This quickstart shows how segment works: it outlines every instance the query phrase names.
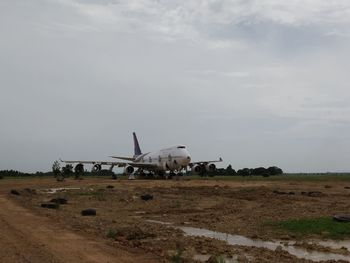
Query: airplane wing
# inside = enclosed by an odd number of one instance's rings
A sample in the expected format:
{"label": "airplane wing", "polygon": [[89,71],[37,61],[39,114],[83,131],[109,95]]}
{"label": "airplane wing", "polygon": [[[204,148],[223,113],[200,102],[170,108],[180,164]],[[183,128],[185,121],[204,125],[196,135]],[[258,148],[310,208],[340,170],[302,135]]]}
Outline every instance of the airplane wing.
{"label": "airplane wing", "polygon": [[77,163],[86,164],[92,164],[92,165],[96,164],[107,165],[111,165],[119,167],[123,167],[127,165],[127,163],[123,162],[104,161],[89,161],[73,160],[61,160],[60,158],[60,161],[65,163],[68,164],[79,164]]}
{"label": "airplane wing", "polygon": [[221,157],[220,156],[219,160],[207,161],[202,161],[192,162],[188,164],[190,166],[188,167],[193,167],[195,165],[205,165],[211,163],[221,162],[223,161]]}
{"label": "airplane wing", "polygon": [[132,166],[137,168],[150,169],[154,169],[158,166],[155,164],[151,164],[128,162],[123,162],[105,161],[83,161],[75,160],[73,161],[69,160],[69,161],[60,159],[60,161],[65,163],[68,164],[79,164],[77,163],[86,164],[91,164],[93,165],[97,164],[104,165],[108,165],[117,167],[121,167]]}

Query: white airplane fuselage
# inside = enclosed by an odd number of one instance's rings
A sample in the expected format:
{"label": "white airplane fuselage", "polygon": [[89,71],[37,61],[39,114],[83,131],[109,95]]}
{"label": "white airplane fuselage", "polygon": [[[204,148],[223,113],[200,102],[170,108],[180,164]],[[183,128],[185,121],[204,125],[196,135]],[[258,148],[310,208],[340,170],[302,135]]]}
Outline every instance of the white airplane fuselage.
{"label": "white airplane fuselage", "polygon": [[124,174],[128,175],[132,175],[137,168],[140,175],[146,171],[150,173],[162,176],[168,171],[172,174],[181,174],[183,170],[187,170],[189,166],[193,172],[197,174],[202,174],[205,172],[210,172],[215,171],[216,167],[214,163],[221,162],[223,159],[208,161],[201,161],[191,162],[191,156],[184,145],[178,145],[162,149],[158,151],[145,153],[143,154],[139,145],[135,131],[133,134],[134,148],[134,153],[133,157],[127,156],[109,156],[123,161],[108,161],[86,160],[73,160],[61,161],[66,163],[66,168],[71,170],[72,168],[71,164],[76,164],[74,170],[77,174],[84,172],[84,164],[92,164],[92,172],[97,172],[101,170],[103,165],[110,166],[110,171],[112,171],[114,167],[124,167]]}
{"label": "white airplane fuselage", "polygon": [[191,157],[189,153],[184,145],[178,145],[171,147],[162,149],[158,151],[154,152],[145,153],[135,157],[134,163],[142,163],[146,164],[155,165],[158,171],[179,171],[188,165],[191,161]]}

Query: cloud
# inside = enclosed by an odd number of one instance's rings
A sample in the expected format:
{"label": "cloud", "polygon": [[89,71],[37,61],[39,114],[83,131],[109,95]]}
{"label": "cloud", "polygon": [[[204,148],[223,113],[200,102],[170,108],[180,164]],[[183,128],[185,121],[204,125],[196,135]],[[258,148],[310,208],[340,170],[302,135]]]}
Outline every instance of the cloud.
{"label": "cloud", "polygon": [[248,1],[236,0],[208,1],[155,1],[151,0],[137,1],[133,0],[127,1],[87,1],[59,0],[60,3],[76,9],[81,13],[100,23],[107,23],[124,22],[130,26],[133,24],[137,27],[162,32],[165,34],[186,35],[188,30],[192,31],[205,32],[207,26],[219,26],[243,24],[250,25],[258,24],[267,22],[298,27],[299,26],[308,26],[312,25],[317,26],[350,24],[350,3],[345,0],[329,1],[305,0],[307,1],[296,0],[283,3],[277,0],[252,0]]}
{"label": "cloud", "polygon": [[[241,165],[253,166],[281,164],[286,171],[315,170],[346,170],[348,162],[346,158],[325,154],[321,155],[316,152],[330,149],[334,153],[338,145],[349,146],[349,102],[350,96],[348,87],[349,49],[348,31],[350,19],[348,1],[291,1],[283,3],[277,0],[207,1],[185,1],[57,0],[15,1],[5,0],[0,3],[0,62],[2,95],[0,99],[0,118],[3,123],[10,123],[1,129],[1,167],[28,170],[50,169],[51,161],[59,157],[95,159],[102,159],[109,154],[124,154],[131,149],[130,133],[136,129],[142,139],[143,148],[153,150],[168,144],[187,143],[196,159],[208,159],[220,155],[237,169]],[[310,155],[315,156],[312,166],[304,162]],[[286,157],[282,154],[287,148],[290,152]],[[346,149],[338,154],[346,157]],[[327,156],[330,162],[323,162]]]}

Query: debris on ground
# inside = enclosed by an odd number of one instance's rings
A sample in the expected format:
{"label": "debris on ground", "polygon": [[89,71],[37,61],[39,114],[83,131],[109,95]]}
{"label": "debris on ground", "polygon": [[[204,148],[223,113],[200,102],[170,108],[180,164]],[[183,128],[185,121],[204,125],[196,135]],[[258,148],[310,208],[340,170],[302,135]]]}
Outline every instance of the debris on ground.
{"label": "debris on ground", "polygon": [[59,204],[54,202],[46,202],[48,203],[43,203],[42,202],[41,207],[46,208],[53,209],[57,209],[59,208]]}
{"label": "debris on ground", "polygon": [[152,200],[153,200],[153,195],[147,194],[143,195],[141,195],[141,199],[145,201]]}
{"label": "debris on ground", "polygon": [[16,190],[12,189],[10,192],[11,194],[16,195],[20,195],[20,193]]}
{"label": "debris on ground", "polygon": [[307,192],[301,192],[302,195],[313,197],[319,197],[323,195],[323,193],[319,191],[311,191]]}
{"label": "debris on ground", "polygon": [[90,208],[86,209],[85,209],[81,211],[81,215],[84,216],[95,216],[96,214],[96,209]]}
{"label": "debris on ground", "polygon": [[339,222],[350,222],[350,215],[335,215],[334,217],[333,215],[333,220]]}
{"label": "debris on ground", "polygon": [[64,198],[54,198],[49,201],[55,203],[60,204],[67,204],[68,200]]}
{"label": "debris on ground", "polygon": [[25,188],[22,190],[30,194],[37,194],[36,190],[35,189]]}
{"label": "debris on ground", "polygon": [[285,195],[295,195],[295,192],[286,192],[275,190],[273,192],[274,194]]}

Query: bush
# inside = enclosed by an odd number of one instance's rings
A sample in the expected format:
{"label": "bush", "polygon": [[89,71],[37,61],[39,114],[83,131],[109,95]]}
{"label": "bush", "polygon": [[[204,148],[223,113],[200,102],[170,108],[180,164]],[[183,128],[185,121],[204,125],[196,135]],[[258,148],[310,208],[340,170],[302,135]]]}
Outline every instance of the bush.
{"label": "bush", "polygon": [[260,167],[252,169],[252,175],[260,175],[269,174],[268,169],[267,169],[263,167]]}
{"label": "bush", "polygon": [[243,176],[247,176],[251,175],[251,172],[249,168],[244,168],[237,171],[237,173],[238,175]]}
{"label": "bush", "polygon": [[66,164],[66,166],[62,167],[62,172],[64,177],[69,177],[73,172],[73,166],[70,164]]}
{"label": "bush", "polygon": [[274,166],[267,168],[267,172],[268,171],[270,175],[281,175],[283,174],[283,170],[281,168]]}
{"label": "bush", "polygon": [[175,253],[176,254],[173,254],[170,258],[170,262],[175,263],[181,263],[185,261],[182,258],[183,251],[179,249],[177,249]]}
{"label": "bush", "polygon": [[107,238],[110,238],[115,239],[116,235],[117,234],[115,230],[111,229],[109,229],[106,235]]}

